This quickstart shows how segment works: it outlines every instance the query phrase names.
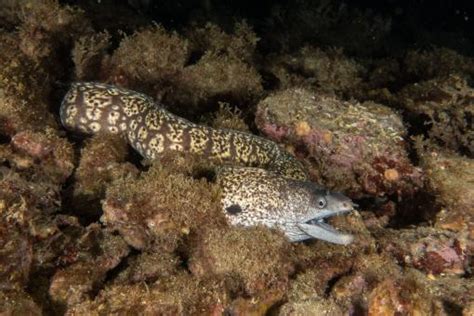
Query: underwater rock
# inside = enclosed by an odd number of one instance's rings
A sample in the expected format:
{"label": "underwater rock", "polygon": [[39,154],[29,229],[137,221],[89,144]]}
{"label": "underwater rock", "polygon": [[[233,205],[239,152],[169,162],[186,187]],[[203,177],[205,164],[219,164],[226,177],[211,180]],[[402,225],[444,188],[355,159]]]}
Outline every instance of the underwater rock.
{"label": "underwater rock", "polygon": [[334,49],[325,51],[319,48],[308,46],[304,46],[296,54],[276,56],[269,58],[270,62],[266,66],[266,70],[274,75],[278,80],[280,90],[302,86],[319,93],[342,95],[352,95],[362,81],[362,75],[364,72],[364,68],[354,60],[345,56],[341,49]]}
{"label": "underwater rock", "polygon": [[[25,229],[11,224],[13,221],[3,217],[0,220],[0,289],[4,290],[21,289],[25,287],[27,283],[32,264],[33,256],[33,242]],[[0,213],[5,214],[6,212],[4,199],[0,200]]]}
{"label": "underwater rock", "polygon": [[[31,181],[24,178],[19,174],[5,167],[0,167],[0,212],[2,216],[0,222],[0,277],[2,281],[0,285],[1,289],[23,289],[28,286],[34,289],[43,277],[36,273],[54,270],[57,266],[58,257],[64,252],[81,231],[80,225],[72,217],[54,214],[60,209],[61,202],[59,192],[59,186],[48,183]],[[48,300],[43,292],[38,294],[47,306]],[[10,298],[17,301],[17,307],[23,306],[22,299]],[[25,306],[30,306],[25,294]]]}
{"label": "underwater rock", "polygon": [[220,101],[224,101],[239,105],[243,105],[254,102],[263,92],[261,77],[255,68],[251,65],[244,62],[237,58],[225,55],[221,55],[207,51],[197,62],[186,67],[183,70],[174,80],[173,87],[164,97],[164,103],[176,108],[176,112],[188,113],[198,110],[202,111]]}
{"label": "underwater rock", "polygon": [[152,284],[141,283],[129,285],[125,284],[108,286],[99,292],[94,299],[90,299],[68,309],[65,315],[79,315],[101,313],[115,313],[122,314],[133,313],[156,315],[194,315],[198,314],[211,315],[223,315],[224,307],[229,305],[231,291],[237,291],[226,279],[217,277],[213,279],[194,279],[187,273],[181,273],[175,276],[163,278]]}
{"label": "underwater rock", "polygon": [[74,166],[74,155],[72,145],[64,138],[57,136],[55,130],[46,130],[46,133],[36,133],[29,131],[19,132],[12,137],[11,144],[14,153],[11,157],[11,161],[18,170],[31,169],[32,172],[43,176],[44,180],[59,184],[64,183],[67,178],[72,174]]}
{"label": "underwater rock", "polygon": [[0,167],[0,198],[2,210],[2,214],[5,219],[9,221],[9,225],[17,226],[27,230],[30,235],[39,239],[46,238],[53,235],[57,230],[57,226],[54,219],[50,216],[57,212],[61,204],[58,186],[40,182],[36,183],[28,181],[12,170],[4,167]]}
{"label": "underwater rock", "polygon": [[243,283],[246,293],[253,296],[262,294],[268,291],[272,292],[276,291],[283,294],[287,287],[289,275],[292,270],[292,265],[289,257],[290,245],[284,236],[280,233],[259,227],[247,228],[238,228],[232,227],[225,231],[219,230],[210,230],[198,240],[196,245],[192,248],[189,263],[189,268],[193,274],[198,277],[217,275],[233,275]]}
{"label": "underwater rock", "polygon": [[139,172],[137,168],[132,164],[125,161],[128,154],[128,150],[127,143],[121,137],[114,135],[97,135],[86,141],[85,145],[82,149],[79,164],[75,173],[75,180],[71,206],[76,211],[83,215],[94,216],[100,215],[101,207],[100,202],[105,196],[106,187],[118,179],[133,179],[137,177]]}
{"label": "underwater rock", "polygon": [[165,249],[161,249],[160,245],[154,245],[154,248],[148,249],[135,256],[127,258],[126,268],[120,272],[114,280],[113,279],[114,284],[123,284],[147,282],[154,282],[161,278],[166,278],[176,274],[181,264],[183,264],[182,259],[175,253],[171,253]]}
{"label": "underwater rock", "polygon": [[444,231],[436,228],[424,228],[420,227],[415,229],[392,230],[388,229],[379,232],[375,232],[381,251],[386,252],[394,256],[399,263],[406,266],[410,266],[421,270],[428,274],[437,275],[437,274],[450,275],[463,275],[467,273],[469,264],[466,240],[460,236],[448,231]]}
{"label": "underwater rock", "polygon": [[[337,277],[349,272],[351,267],[348,260],[346,266],[342,265],[337,262],[335,266],[331,266],[326,258],[326,260],[320,260],[310,269],[297,275],[292,281],[291,279],[290,287],[287,293],[289,303],[299,303],[307,301],[321,300],[326,296],[326,292],[330,286],[329,281],[339,278]],[[314,268],[320,264],[322,265],[317,269]]]}
{"label": "underwater rock", "polygon": [[474,116],[474,88],[468,85],[466,79],[453,74],[451,76],[433,79],[432,80],[419,82],[404,88],[398,93],[399,102],[407,111],[411,120],[423,125],[428,137],[436,141],[444,147],[466,153],[474,158],[474,123],[472,119]]}
{"label": "underwater rock", "polygon": [[97,33],[87,34],[80,37],[74,42],[74,46],[72,50],[72,58],[75,68],[75,79],[79,81],[87,81],[100,80],[102,75],[102,64],[104,63],[104,59],[108,56],[107,51],[110,47],[111,35],[105,31],[101,33]]}
{"label": "underwater rock", "polygon": [[22,290],[0,290],[0,315],[24,315],[37,316],[43,315],[41,308],[32,298],[29,294]]}
{"label": "underwater rock", "polygon": [[[68,261],[69,265],[57,271],[52,278],[49,290],[49,295],[54,302],[62,305],[71,306],[75,305],[85,300],[96,292],[102,285],[108,271],[116,267],[129,252],[129,248],[120,236],[115,236],[101,229],[98,224],[92,224],[79,239],[75,246],[68,247],[68,253],[64,254],[69,257]],[[70,253],[75,253],[74,257],[70,258]]]}
{"label": "underwater rock", "polygon": [[155,240],[161,242],[168,251],[175,249],[178,241],[182,238],[192,233],[201,233],[213,227],[227,226],[225,217],[221,210],[219,191],[217,185],[209,183],[204,180],[194,180],[181,174],[176,174],[170,169],[159,164],[155,164],[146,172],[142,173],[138,179],[119,179],[108,187],[103,206],[104,213],[101,220],[108,228],[118,231],[129,245],[137,249],[146,249]]}
{"label": "underwater rock", "polygon": [[467,304],[468,305],[464,307],[462,313],[463,316],[467,316],[472,315],[474,314],[474,301],[471,301],[471,302]]}
{"label": "underwater rock", "polygon": [[245,21],[234,23],[234,33],[224,32],[218,25],[208,23],[201,27],[192,27],[187,30],[186,35],[189,40],[189,49],[195,60],[184,67],[181,72],[172,78],[171,86],[167,88],[163,96],[163,101],[178,114],[187,115],[203,112],[208,109],[213,108],[220,102],[228,102],[238,106],[245,106],[256,101],[263,92],[262,79],[254,64],[255,54],[258,38],[249,25]]}
{"label": "underwater rock", "polygon": [[18,13],[25,4],[32,0],[3,0],[0,9],[0,27],[6,29],[10,29],[15,26],[17,26],[20,22],[20,17]]}
{"label": "underwater rock", "polygon": [[0,70],[0,133],[11,136],[18,132],[26,130],[40,131],[44,131],[45,129],[58,126],[52,113],[48,111],[47,95],[50,90],[48,77],[47,73],[36,65],[19,51],[18,43],[19,39],[17,34],[0,31],[0,63],[2,66]]}
{"label": "underwater rock", "polygon": [[175,32],[168,32],[162,26],[156,25],[136,32],[132,35],[128,36],[121,40],[119,47],[114,51],[110,61],[111,80],[116,82],[125,81],[127,87],[141,91],[147,92],[146,89],[151,89],[150,94],[153,95],[152,91],[154,86],[158,85],[162,86],[167,83],[181,72],[189,56],[188,41]]}
{"label": "underwater rock", "polygon": [[317,95],[305,89],[290,89],[273,94],[259,103],[256,115],[256,124],[263,134],[276,141],[286,144],[307,166],[313,179],[325,186],[343,191],[355,198],[367,195],[383,195],[396,193],[400,195],[413,195],[423,184],[421,170],[413,165],[408,157],[405,140],[406,132],[399,116],[389,108],[372,102],[359,103],[347,102],[331,97]]}
{"label": "underwater rock", "polygon": [[439,77],[446,77],[452,75],[470,75],[474,74],[474,59],[463,55],[451,49],[443,47],[436,47],[430,50],[409,50],[406,54],[403,60],[403,68],[406,75],[417,80],[427,80]]}
{"label": "underwater rock", "polygon": [[435,197],[437,202],[442,208],[440,212],[436,215],[435,225],[438,227],[458,232],[467,231],[470,242],[469,249],[474,250],[474,162],[473,160],[445,150],[429,145],[425,146],[421,143],[416,146],[421,160],[421,164],[426,171],[427,179],[427,187],[431,190]]}
{"label": "underwater rock", "polygon": [[236,108],[232,108],[229,103],[219,102],[219,109],[209,117],[204,118],[203,123],[217,129],[231,129],[245,132],[250,133],[249,126],[245,122],[242,116],[242,112]]}
{"label": "underwater rock", "polygon": [[183,308],[180,300],[172,295],[161,291],[142,283],[142,284],[111,286],[102,291],[96,296],[95,300],[88,300],[71,307],[66,311],[65,315],[71,316],[76,315],[90,315],[102,313],[109,314],[120,314],[135,313],[149,315],[179,315],[183,313]]}
{"label": "underwater rock", "polygon": [[248,63],[252,63],[255,57],[257,44],[259,39],[251,26],[245,21],[235,23],[233,29],[234,33],[228,33],[222,30],[218,25],[211,23],[207,23],[201,27],[192,27],[187,30],[186,35],[190,43],[190,48],[193,53],[202,55],[207,52],[211,52],[219,55],[224,54],[232,58],[238,59]]}
{"label": "underwater rock", "polygon": [[363,294],[367,292],[368,288],[368,281],[362,273],[358,272],[350,275],[346,275],[337,280],[332,288],[331,293],[332,297],[338,301],[353,301],[360,300]]}
{"label": "underwater rock", "polygon": [[329,300],[322,300],[320,298],[305,300],[298,302],[292,302],[286,303],[280,308],[279,315],[285,316],[308,315],[317,315],[332,316],[343,315],[347,313],[334,302]]}
{"label": "underwater rock", "polygon": [[441,302],[433,298],[425,289],[415,282],[407,279],[397,280],[388,278],[378,284],[372,291],[369,296],[368,315],[392,315],[396,314],[425,315],[443,315]]}
{"label": "underwater rock", "polygon": [[[6,229],[11,232],[11,240],[7,237],[6,242],[17,245],[15,251],[22,251],[24,244],[19,242],[16,232],[21,232],[23,239],[32,245],[32,270],[55,267],[56,261],[59,255],[82,230],[77,218],[59,213],[62,204],[61,189],[66,177],[72,170],[72,149],[67,141],[54,135],[46,135],[41,133],[21,132],[15,136],[12,142],[16,145],[0,145],[0,162],[12,168],[0,167],[0,208],[5,220]],[[28,255],[23,254],[24,262],[28,262]],[[21,273],[22,269],[18,269],[16,273]]]}
{"label": "underwater rock", "polygon": [[264,315],[272,312],[270,311],[281,302],[283,297],[283,293],[281,289],[268,289],[270,290],[261,293],[257,296],[248,297],[245,295],[234,300],[227,306],[223,310],[225,314],[230,315]]}
{"label": "underwater rock", "polygon": [[84,34],[92,32],[92,27],[84,12],[76,7],[62,5],[57,1],[30,1],[22,7],[21,22],[18,32],[20,39],[19,47],[22,53],[23,53],[36,63],[45,66],[50,70],[59,71],[61,63],[59,63],[61,50],[71,45],[73,41],[74,37]]}
{"label": "underwater rock", "polygon": [[[399,34],[400,22],[410,16],[404,5],[362,10],[350,3],[301,1],[285,8],[276,2],[236,13],[236,5],[205,0],[195,8],[150,0],[147,12],[130,8],[136,1],[68,1],[0,0],[0,277],[0,314],[63,314],[70,315],[105,314],[259,315],[344,314],[473,314],[472,254],[474,250],[472,163],[472,140],[473,92],[470,78],[474,74],[473,59],[448,48],[409,50],[413,47],[427,47],[431,38],[448,38],[450,45],[462,37],[462,33],[409,33],[410,43],[387,38]],[[258,107],[257,128],[265,135],[286,145],[308,166],[313,180],[361,199],[362,211],[330,219],[330,224],[355,235],[353,244],[343,247],[316,240],[290,244],[280,232],[261,227],[244,228],[230,227],[221,211],[219,189],[212,181],[212,164],[174,153],[151,163],[141,159],[117,138],[99,136],[83,141],[61,129],[57,113],[65,88],[74,80],[94,80],[129,87],[148,94],[171,110],[192,120],[214,126],[256,132],[255,125],[245,123],[255,115],[255,105],[265,97]],[[409,136],[426,135],[427,141],[415,143],[417,152],[411,151]],[[459,50],[470,51],[471,40],[464,38]],[[392,109],[403,110],[401,117]],[[165,27],[153,24],[150,17]]]}

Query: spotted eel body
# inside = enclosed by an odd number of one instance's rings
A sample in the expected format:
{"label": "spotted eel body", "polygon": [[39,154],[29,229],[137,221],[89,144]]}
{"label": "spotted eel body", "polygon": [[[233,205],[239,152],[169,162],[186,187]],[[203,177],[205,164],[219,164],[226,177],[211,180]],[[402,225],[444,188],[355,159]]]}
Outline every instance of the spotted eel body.
{"label": "spotted eel body", "polygon": [[96,83],[75,83],[64,98],[61,108],[60,116],[63,124],[68,129],[87,134],[94,134],[100,132],[106,132],[114,134],[124,133],[132,147],[138,151],[144,158],[153,159],[165,151],[173,151],[188,152],[202,156],[208,160],[224,164],[258,167],[273,171],[287,178],[306,180],[307,174],[303,167],[298,161],[272,141],[247,133],[226,129],[216,129],[209,127],[195,124],[183,118],[179,117],[156,105],[150,97],[137,92],[109,85]]}
{"label": "spotted eel body", "polygon": [[260,224],[282,229],[291,241],[317,238],[340,244],[347,244],[352,240],[352,236],[339,233],[322,222],[324,218],[353,210],[353,203],[346,197],[337,193],[331,193],[313,183],[307,181],[307,174],[301,163],[273,142],[264,138],[251,134],[227,129],[216,129],[206,126],[198,125],[169,112],[155,103],[150,97],[134,91],[99,83],[74,83],[64,98],[60,110],[61,122],[67,129],[84,134],[94,134],[102,132],[125,135],[130,145],[144,157],[150,159],[158,158],[163,152],[174,151],[193,153],[210,161],[229,166],[219,169],[217,180],[223,191],[222,205],[230,224],[249,226]]}

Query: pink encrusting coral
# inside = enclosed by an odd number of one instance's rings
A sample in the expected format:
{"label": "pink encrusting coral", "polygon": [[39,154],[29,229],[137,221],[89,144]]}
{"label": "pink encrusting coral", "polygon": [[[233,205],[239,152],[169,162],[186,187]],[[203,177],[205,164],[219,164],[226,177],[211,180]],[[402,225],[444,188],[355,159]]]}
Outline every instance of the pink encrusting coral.
{"label": "pink encrusting coral", "polygon": [[332,187],[351,193],[354,198],[366,195],[405,194],[410,195],[416,192],[423,184],[421,170],[413,165],[408,157],[404,138],[406,132],[399,116],[393,111],[382,105],[371,102],[362,103],[341,101],[337,98],[319,95],[304,89],[288,89],[271,95],[259,103],[256,118],[257,127],[269,138],[285,143],[309,168],[313,179]]}

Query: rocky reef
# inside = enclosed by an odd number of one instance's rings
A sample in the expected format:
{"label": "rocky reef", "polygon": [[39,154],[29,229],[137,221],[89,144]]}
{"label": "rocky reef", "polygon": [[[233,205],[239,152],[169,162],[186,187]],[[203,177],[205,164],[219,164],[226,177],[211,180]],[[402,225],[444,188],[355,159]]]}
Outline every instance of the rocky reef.
{"label": "rocky reef", "polygon": [[[462,33],[413,32],[408,40],[399,34],[410,27],[410,14],[424,16],[416,4],[394,8],[392,12],[334,1],[297,1],[292,5],[279,1],[249,13],[229,3],[202,1],[192,7],[189,2],[12,0],[0,2],[0,229],[0,315],[162,314],[169,315],[342,315],[472,315],[474,310],[473,254],[474,250],[474,76],[473,39]],[[230,226],[220,208],[220,189],[213,179],[214,165],[191,155],[166,153],[155,161],[145,161],[119,136],[101,134],[91,137],[70,133],[61,126],[58,112],[62,98],[72,81],[101,81],[146,93],[170,111],[197,123],[250,132],[273,140],[303,163],[312,181],[350,196],[359,206],[358,212],[331,218],[330,224],[355,236],[354,242],[346,247],[315,240],[291,244],[280,231],[259,226],[248,228]]]}

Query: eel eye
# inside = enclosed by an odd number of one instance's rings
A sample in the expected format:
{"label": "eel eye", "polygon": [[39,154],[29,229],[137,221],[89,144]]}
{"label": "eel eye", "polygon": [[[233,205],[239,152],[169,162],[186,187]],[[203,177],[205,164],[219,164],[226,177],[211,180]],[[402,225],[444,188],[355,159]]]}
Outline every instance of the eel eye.
{"label": "eel eye", "polygon": [[321,198],[318,198],[317,202],[317,206],[320,208],[324,208],[327,204],[327,202],[325,198],[323,197],[319,197]]}

